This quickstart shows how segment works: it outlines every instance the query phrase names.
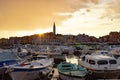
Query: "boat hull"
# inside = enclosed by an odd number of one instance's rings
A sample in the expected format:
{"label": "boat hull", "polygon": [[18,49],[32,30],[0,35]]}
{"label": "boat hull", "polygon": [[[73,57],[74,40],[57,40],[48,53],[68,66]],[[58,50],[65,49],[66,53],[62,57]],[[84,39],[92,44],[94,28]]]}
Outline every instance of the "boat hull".
{"label": "boat hull", "polygon": [[47,69],[45,69],[41,69],[43,70],[32,70],[28,71],[30,70],[26,71],[28,70],[24,71],[13,71],[8,74],[11,76],[12,80],[30,80],[39,79],[44,76],[47,76],[48,74],[52,69],[47,70],[49,69],[45,70]]}
{"label": "boat hull", "polygon": [[85,80],[85,78],[73,76],[64,74],[64,73],[59,72],[59,78],[63,80]]}
{"label": "boat hull", "polygon": [[21,61],[17,60],[7,60],[5,61],[0,61],[0,75],[2,75],[7,73],[7,69],[6,66],[10,66],[11,65],[16,64]]}
{"label": "boat hull", "polygon": [[91,74],[89,74],[95,78],[104,79],[118,79],[120,75],[120,70],[115,70],[111,71],[90,71]]}
{"label": "boat hull", "polygon": [[13,80],[32,80],[38,78],[39,78],[39,74],[38,76],[39,72],[13,72],[11,73],[10,74],[10,75],[12,79]]}

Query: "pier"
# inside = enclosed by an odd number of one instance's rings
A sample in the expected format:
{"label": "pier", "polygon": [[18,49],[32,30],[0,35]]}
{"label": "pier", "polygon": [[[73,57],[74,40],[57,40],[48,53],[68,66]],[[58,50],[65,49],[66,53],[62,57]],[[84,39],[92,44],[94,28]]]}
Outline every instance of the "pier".
{"label": "pier", "polygon": [[59,78],[58,70],[55,68],[54,69],[54,73],[51,79],[52,80],[58,80]]}

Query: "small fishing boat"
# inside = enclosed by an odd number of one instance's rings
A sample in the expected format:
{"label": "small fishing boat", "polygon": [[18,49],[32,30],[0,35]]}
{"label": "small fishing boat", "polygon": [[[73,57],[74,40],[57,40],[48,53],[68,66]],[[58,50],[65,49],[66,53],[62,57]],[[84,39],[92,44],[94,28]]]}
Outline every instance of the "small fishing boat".
{"label": "small fishing boat", "polygon": [[10,71],[8,71],[10,76],[11,76],[12,80],[28,80],[41,79],[41,77],[46,76],[47,76],[50,71],[53,70],[53,61],[50,59],[42,59],[40,60],[35,60],[28,62],[23,63],[11,66],[8,66],[8,70]]}
{"label": "small fishing boat", "polygon": [[75,64],[68,63],[64,62],[66,63],[60,63],[58,66],[58,70],[60,79],[65,80],[85,80],[86,77],[88,73],[88,71],[84,68],[80,66]]}

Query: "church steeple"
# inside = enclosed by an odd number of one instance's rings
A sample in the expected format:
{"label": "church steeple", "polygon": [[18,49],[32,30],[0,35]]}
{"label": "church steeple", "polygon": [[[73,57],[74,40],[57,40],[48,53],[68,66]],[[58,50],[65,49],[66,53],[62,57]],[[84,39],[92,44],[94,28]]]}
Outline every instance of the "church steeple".
{"label": "church steeple", "polygon": [[53,26],[53,34],[56,35],[56,26],[54,21]]}

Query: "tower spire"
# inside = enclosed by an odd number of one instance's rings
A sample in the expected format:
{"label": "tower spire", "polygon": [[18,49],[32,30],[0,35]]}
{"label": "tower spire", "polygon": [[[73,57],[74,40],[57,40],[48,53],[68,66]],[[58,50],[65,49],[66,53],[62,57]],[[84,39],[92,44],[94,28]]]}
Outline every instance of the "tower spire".
{"label": "tower spire", "polygon": [[53,26],[53,34],[56,35],[56,26],[54,21]]}

